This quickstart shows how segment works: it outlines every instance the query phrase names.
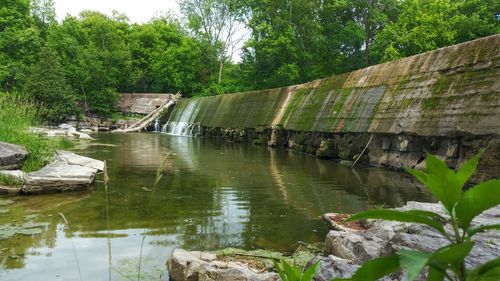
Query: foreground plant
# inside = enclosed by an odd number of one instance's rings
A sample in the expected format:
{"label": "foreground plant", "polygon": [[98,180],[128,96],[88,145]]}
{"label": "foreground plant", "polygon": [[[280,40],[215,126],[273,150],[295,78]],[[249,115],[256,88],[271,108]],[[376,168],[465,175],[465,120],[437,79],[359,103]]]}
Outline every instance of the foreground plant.
{"label": "foreground plant", "polygon": [[[428,267],[428,280],[437,281],[445,280],[464,281],[487,280],[500,280],[500,258],[495,259],[469,271],[465,267],[465,259],[471,251],[474,246],[473,236],[478,233],[493,229],[500,229],[500,224],[472,226],[473,219],[484,211],[500,204],[500,180],[496,179],[476,185],[464,192],[463,187],[475,171],[483,150],[471,159],[465,162],[456,172],[448,167],[443,161],[428,153],[426,160],[426,171],[420,171],[411,169],[407,171],[428,187],[432,194],[439,199],[449,217],[445,218],[434,212],[418,210],[403,211],[393,210],[371,210],[356,214],[345,221],[352,221],[364,219],[381,219],[395,221],[424,224],[436,230],[448,240],[449,244],[430,253],[412,250],[401,250],[398,255],[383,257],[371,260],[360,267],[354,274],[351,279],[333,279],[337,280],[361,280],[365,281],[376,280],[404,268],[407,272],[407,280],[414,280],[424,268]],[[445,230],[445,224],[451,224],[452,231]]]}
{"label": "foreground plant", "polygon": [[294,262],[294,264],[292,265],[288,263],[283,259],[280,259],[279,262],[273,260],[274,266],[277,271],[279,276],[282,281],[311,281],[315,275],[316,271],[318,267],[318,261],[311,266],[305,270],[304,270]]}

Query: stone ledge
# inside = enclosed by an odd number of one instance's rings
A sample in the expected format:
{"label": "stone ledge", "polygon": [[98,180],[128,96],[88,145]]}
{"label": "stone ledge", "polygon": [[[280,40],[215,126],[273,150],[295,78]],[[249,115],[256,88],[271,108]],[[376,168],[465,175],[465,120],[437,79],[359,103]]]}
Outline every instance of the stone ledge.
{"label": "stone ledge", "polygon": [[190,252],[182,249],[176,249],[168,261],[170,280],[175,281],[262,281],[279,281],[278,274],[272,272],[268,272],[252,268],[239,262],[225,261],[220,260],[217,255],[214,254],[195,251]]}

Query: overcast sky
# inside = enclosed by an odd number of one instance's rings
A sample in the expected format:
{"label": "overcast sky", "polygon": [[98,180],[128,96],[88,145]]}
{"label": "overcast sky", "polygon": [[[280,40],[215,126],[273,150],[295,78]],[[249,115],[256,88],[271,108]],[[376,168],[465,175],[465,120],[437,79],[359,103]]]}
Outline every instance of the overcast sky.
{"label": "overcast sky", "polygon": [[112,10],[116,10],[127,15],[132,23],[143,23],[148,21],[158,12],[165,12],[170,10],[179,15],[179,8],[176,0],[94,0],[55,0],[55,8],[59,20],[62,20],[68,14],[76,16],[83,10],[96,10],[104,13],[110,15]]}

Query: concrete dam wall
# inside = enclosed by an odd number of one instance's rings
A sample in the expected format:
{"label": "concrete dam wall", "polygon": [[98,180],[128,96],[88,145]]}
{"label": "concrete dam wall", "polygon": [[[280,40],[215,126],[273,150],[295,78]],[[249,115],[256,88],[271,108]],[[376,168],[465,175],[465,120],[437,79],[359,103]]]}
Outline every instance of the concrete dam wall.
{"label": "concrete dam wall", "polygon": [[294,149],[323,157],[353,161],[367,145],[367,149],[361,158],[362,163],[398,168],[407,167],[421,167],[426,151],[439,155],[453,168],[483,147],[487,147],[487,151],[480,164],[476,181],[500,176],[500,70],[500,35],[495,35],[390,62],[290,87],[183,100],[176,105],[165,130],[184,128],[184,132],[224,138],[233,141],[249,141]]}

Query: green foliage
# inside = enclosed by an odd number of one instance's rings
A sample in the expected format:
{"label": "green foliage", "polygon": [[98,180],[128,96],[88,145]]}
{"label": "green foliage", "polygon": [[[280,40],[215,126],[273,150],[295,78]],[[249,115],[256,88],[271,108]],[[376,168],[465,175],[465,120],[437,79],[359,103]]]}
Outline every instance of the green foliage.
{"label": "green foliage", "polygon": [[30,0],[0,0],[0,91],[9,91],[18,88],[24,81],[29,71],[29,67],[36,62],[38,53],[41,49],[42,43],[39,30],[37,28],[33,19],[30,14]]}
{"label": "green foliage", "polygon": [[0,174],[0,185],[9,186],[21,186],[22,184],[22,182],[21,181],[14,178],[10,176],[2,174]]}
{"label": "green foliage", "polygon": [[311,281],[314,277],[318,267],[320,263],[316,262],[308,268],[304,270],[299,266],[295,263],[292,265],[285,261],[284,259],[280,258],[279,262],[273,260],[274,266],[277,271],[279,276],[282,281]]}
{"label": "green foliage", "polygon": [[33,67],[32,72],[25,84],[23,92],[33,100],[43,106],[44,110],[40,112],[40,117],[48,121],[58,123],[62,122],[72,115],[75,115],[77,111],[76,97],[74,91],[66,81],[62,68],[55,53],[48,48],[44,48],[41,53],[39,62]]}
{"label": "green foliage", "polygon": [[[401,250],[397,256],[378,258],[366,263],[353,275],[352,280],[376,280],[401,268],[407,269],[408,275],[408,280],[414,280],[425,266],[429,268],[428,280],[444,280],[445,277],[450,280],[500,280],[500,259],[493,260],[469,272],[465,268],[464,261],[474,246],[473,235],[480,232],[493,229],[500,229],[500,225],[485,225],[477,227],[471,227],[472,220],[486,210],[496,206],[500,203],[500,179],[492,180],[478,184],[466,191],[462,191],[465,184],[473,174],[484,151],[482,151],[464,163],[457,171],[448,168],[445,162],[432,155],[427,154],[425,171],[407,170],[428,187],[431,192],[440,200],[450,219],[445,219],[438,214],[427,211],[420,211],[372,210],[359,213],[351,217],[347,221],[363,219],[382,219],[425,224],[437,230],[448,239],[449,244],[432,253],[428,253],[410,250]],[[450,234],[444,231],[444,227],[447,223],[451,224],[454,233]]]}
{"label": "green foliage", "polygon": [[[67,84],[71,87],[74,98],[85,113],[109,116],[115,112],[119,92],[181,92],[185,96],[205,96],[291,85],[346,72],[366,66],[493,34],[500,33],[500,21],[494,16],[500,8],[499,2],[494,0],[313,0],[308,1],[298,0],[279,1],[259,0],[242,1],[238,0],[183,0],[179,2],[185,20],[169,15],[156,17],[144,24],[131,24],[125,15],[114,12],[109,16],[93,11],[82,11],[78,17],[68,16],[59,24],[55,19],[54,0],[0,0],[0,89],[4,91],[18,91],[24,88],[27,81],[45,46],[55,52]],[[69,112],[62,112],[61,116],[50,115],[51,120],[63,119]],[[44,102],[45,95],[36,94],[37,102]],[[241,45],[240,62],[234,61]]]}
{"label": "green foliage", "polygon": [[494,0],[461,0],[457,1],[447,0],[407,0],[402,2],[402,9],[396,20],[388,24],[385,29],[378,33],[374,41],[373,48],[376,58],[382,62],[396,59],[412,55],[489,35],[500,33],[500,22],[494,17],[500,7],[499,2]]}
{"label": "green foliage", "polygon": [[[399,260],[397,256],[387,256],[389,257],[384,257],[371,260],[365,263],[362,267],[357,270],[349,280],[358,281],[377,280],[385,276],[398,270],[399,268]],[[342,279],[338,278],[331,281],[342,280]]]}
{"label": "green foliage", "polygon": [[49,139],[37,134],[33,134],[28,131],[30,127],[36,125],[39,112],[36,105],[25,98],[10,94],[0,92],[0,141],[21,145],[28,149],[29,155],[23,164],[23,170],[27,172],[38,170],[50,161],[55,153],[56,149],[72,147],[72,145],[68,140],[62,139]]}

